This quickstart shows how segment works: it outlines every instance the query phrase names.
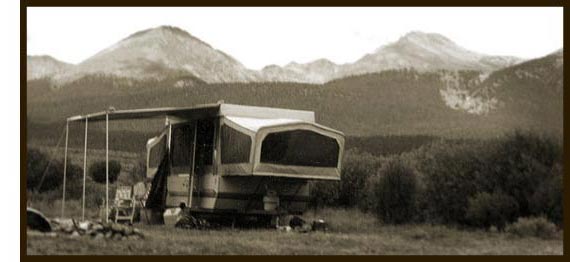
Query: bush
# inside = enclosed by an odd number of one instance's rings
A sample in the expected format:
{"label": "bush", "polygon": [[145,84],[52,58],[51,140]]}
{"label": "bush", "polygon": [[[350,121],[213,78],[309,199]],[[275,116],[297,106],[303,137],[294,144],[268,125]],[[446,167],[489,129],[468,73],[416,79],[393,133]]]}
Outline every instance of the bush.
{"label": "bush", "polygon": [[423,194],[424,199],[427,204],[425,212],[429,215],[428,219],[434,222],[453,224],[458,223],[462,224],[467,222],[465,216],[468,205],[468,199],[480,191],[477,182],[482,169],[483,157],[485,154],[484,147],[465,143],[436,143],[426,150],[426,155],[419,165],[420,173],[422,171],[425,190]]}
{"label": "bush", "polygon": [[518,205],[515,199],[502,193],[494,193],[490,194],[486,192],[476,194],[474,197],[469,199],[469,205],[466,216],[472,225],[488,229],[492,226],[495,226],[499,231],[503,231],[507,223],[514,221],[518,212]]}
{"label": "bush", "polygon": [[416,207],[417,184],[415,172],[410,168],[406,166],[400,161],[390,161],[380,169],[380,176],[378,182],[374,186],[376,198],[376,216],[385,223],[398,224],[409,222],[414,218]]}
{"label": "bush", "polygon": [[367,181],[372,175],[376,174],[381,164],[382,159],[366,153],[362,153],[355,151],[348,151],[344,159],[343,164],[338,201],[339,205],[347,207],[354,207],[361,203],[365,195],[365,189]]}
{"label": "bush", "polygon": [[[85,189],[86,205],[87,208],[97,208],[104,202],[106,190],[106,186],[104,184],[87,181],[85,185]],[[66,185],[66,199],[73,200],[77,200],[81,201],[83,194],[83,180],[76,180]],[[109,187],[109,200],[111,204],[115,197],[116,185],[110,184]],[[58,192],[62,192],[61,186],[58,190],[57,188]],[[61,198],[61,193],[58,193],[60,198]]]}
{"label": "bush", "polygon": [[553,176],[542,183],[535,192],[530,200],[531,213],[536,216],[546,216],[548,219],[556,224],[561,226],[563,222],[563,173],[561,165],[556,165],[553,169]]}
{"label": "bush", "polygon": [[335,181],[313,181],[310,185],[310,199],[309,206],[316,208],[321,208],[327,206],[333,206],[337,203],[339,195],[340,190],[339,189],[339,182]]}
{"label": "bush", "polygon": [[[100,183],[106,183],[106,161],[99,161],[94,163],[90,165],[89,172],[91,177],[95,182]],[[120,173],[121,169],[121,165],[118,161],[114,160],[109,160],[109,183],[114,183],[117,179]]]}
{"label": "bush", "polygon": [[489,159],[486,163],[486,170],[480,182],[481,191],[488,191],[499,190],[515,198],[519,206],[520,212],[519,216],[528,216],[533,215],[530,206],[530,201],[539,186],[545,181],[549,181],[552,176],[552,168],[556,162],[561,158],[561,149],[556,143],[549,139],[528,133],[517,131],[499,140],[489,155]]}
{"label": "bush", "polygon": [[[517,131],[496,140],[481,141],[471,140],[439,142],[420,149],[415,156],[418,160],[412,160],[412,163],[417,163],[419,172],[423,175],[422,180],[425,191],[425,197],[420,202],[425,204],[425,211],[428,219],[434,222],[466,224],[481,223],[486,224],[485,220],[477,209],[485,209],[489,212],[492,207],[485,204],[472,208],[471,217],[467,218],[467,209],[470,205],[469,199],[475,200],[477,194],[483,192],[501,192],[515,200],[518,206],[518,210],[512,217],[528,216],[544,214],[553,221],[562,221],[561,203],[562,183],[553,181],[554,173],[562,173],[561,169],[552,168],[561,160],[561,147],[551,139],[530,133]],[[488,201],[483,198],[472,203]]]}
{"label": "bush", "polygon": [[552,239],[557,237],[557,231],[556,227],[553,223],[548,221],[545,217],[532,217],[530,218],[519,218],[515,224],[509,225],[506,229],[507,233],[520,237],[536,237],[546,239]]}
{"label": "bush", "polygon": [[[47,155],[36,149],[28,148],[27,157],[27,167],[26,171],[27,175],[27,189],[33,191],[38,191],[39,186],[39,192],[46,192],[57,188],[63,184],[63,175],[64,165],[62,160],[52,160],[52,161],[48,168],[49,158]],[[75,180],[82,177],[83,169],[79,166],[68,163],[67,169],[66,180],[69,181]],[[43,176],[43,182],[41,181]]]}

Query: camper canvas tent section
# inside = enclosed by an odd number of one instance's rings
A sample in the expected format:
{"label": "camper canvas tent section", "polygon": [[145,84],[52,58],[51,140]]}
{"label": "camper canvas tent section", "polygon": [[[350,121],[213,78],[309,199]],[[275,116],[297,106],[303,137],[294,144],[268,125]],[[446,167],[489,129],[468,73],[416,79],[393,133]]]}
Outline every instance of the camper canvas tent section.
{"label": "camper canvas tent section", "polygon": [[[317,179],[328,180],[339,180],[344,143],[344,137],[342,133],[315,123],[314,112],[307,111],[217,103],[183,108],[169,108],[122,110],[115,110],[68,118],[68,123],[76,121],[107,121],[107,135],[109,120],[139,119],[164,117],[166,125],[162,133],[147,141],[147,177],[154,181],[149,200],[153,197],[151,206],[160,209],[185,203],[191,210],[204,212],[215,211],[228,211],[242,213],[273,213],[280,211],[300,213],[305,209],[309,194],[308,181]],[[277,210],[268,210],[265,202],[269,197],[279,202]],[[85,143],[85,159],[87,148]]]}

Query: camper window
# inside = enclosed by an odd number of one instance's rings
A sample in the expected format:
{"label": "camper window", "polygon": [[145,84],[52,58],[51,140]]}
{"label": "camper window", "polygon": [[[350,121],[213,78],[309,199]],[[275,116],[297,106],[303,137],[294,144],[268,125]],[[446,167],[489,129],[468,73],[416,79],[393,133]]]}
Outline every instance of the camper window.
{"label": "camper window", "polygon": [[262,143],[260,159],[262,163],[267,163],[285,165],[307,166],[320,167],[336,167],[338,163],[339,151],[339,145],[335,139],[309,130],[295,130],[289,131],[271,133],[266,136]]}
{"label": "camper window", "polygon": [[224,124],[221,129],[221,160],[222,164],[243,163],[248,163],[250,160],[250,155],[252,140],[248,135],[242,133],[237,130],[230,127]]}

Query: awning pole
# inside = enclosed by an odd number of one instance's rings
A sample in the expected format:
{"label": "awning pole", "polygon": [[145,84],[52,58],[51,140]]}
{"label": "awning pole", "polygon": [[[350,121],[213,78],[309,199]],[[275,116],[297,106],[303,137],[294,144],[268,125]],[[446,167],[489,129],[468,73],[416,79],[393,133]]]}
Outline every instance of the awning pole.
{"label": "awning pole", "polygon": [[86,172],[87,149],[87,144],[88,124],[88,118],[86,118],[85,121],[85,130],[84,145],[83,174],[83,183],[82,202],[82,220],[85,220],[85,200]]}
{"label": "awning pole", "polygon": [[108,204],[109,200],[109,135],[108,137],[109,129],[108,131],[109,123],[109,116],[107,112],[106,117],[106,189],[105,212],[106,216],[104,221],[108,222],[109,212],[109,208]]}
{"label": "awning pole", "polygon": [[190,182],[188,206],[190,209],[192,206],[193,193],[194,185],[195,165],[196,141],[197,143],[197,121],[195,121],[193,133],[194,133],[193,140],[192,160],[190,176]]}
{"label": "awning pole", "polygon": [[69,122],[66,121],[66,130],[65,141],[64,160],[63,180],[63,190],[62,205],[61,218],[64,218],[65,212],[65,206],[66,186],[66,181],[67,161],[67,156],[68,142],[68,138]]}

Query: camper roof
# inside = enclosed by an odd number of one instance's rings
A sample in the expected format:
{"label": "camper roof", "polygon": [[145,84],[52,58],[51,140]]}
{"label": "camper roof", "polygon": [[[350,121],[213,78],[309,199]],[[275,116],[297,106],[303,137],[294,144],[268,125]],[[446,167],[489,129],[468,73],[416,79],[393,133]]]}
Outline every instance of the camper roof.
{"label": "camper roof", "polygon": [[81,121],[87,119],[90,121],[105,121],[108,115],[108,120],[119,120],[138,119],[164,117],[168,116],[202,118],[220,116],[242,117],[266,119],[276,119],[274,118],[299,120],[307,122],[315,122],[314,112],[310,111],[296,110],[276,108],[238,105],[232,104],[216,103],[214,104],[204,104],[191,107],[172,107],[154,108],[138,109],[116,110],[113,109],[85,115],[81,115],[70,117],[66,121]]}

